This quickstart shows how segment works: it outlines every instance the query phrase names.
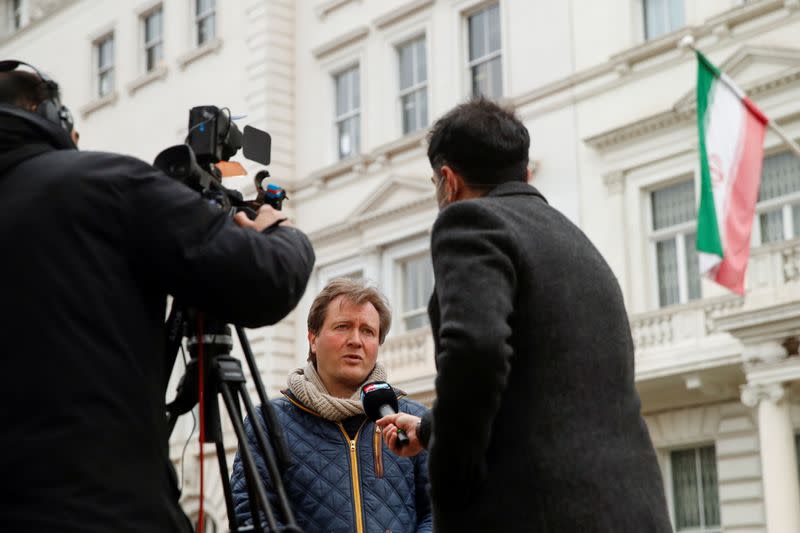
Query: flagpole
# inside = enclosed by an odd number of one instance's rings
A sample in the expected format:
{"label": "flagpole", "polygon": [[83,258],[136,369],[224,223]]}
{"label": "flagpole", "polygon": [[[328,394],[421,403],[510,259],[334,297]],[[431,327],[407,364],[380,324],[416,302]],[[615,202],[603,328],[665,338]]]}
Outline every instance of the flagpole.
{"label": "flagpole", "polygon": [[[800,145],[796,142],[779,126],[771,119],[767,121],[766,126],[773,131],[794,154],[800,159]],[[689,48],[696,52],[700,51],[695,47],[694,37],[691,35],[687,35],[683,37],[679,43],[679,47],[684,48]]]}

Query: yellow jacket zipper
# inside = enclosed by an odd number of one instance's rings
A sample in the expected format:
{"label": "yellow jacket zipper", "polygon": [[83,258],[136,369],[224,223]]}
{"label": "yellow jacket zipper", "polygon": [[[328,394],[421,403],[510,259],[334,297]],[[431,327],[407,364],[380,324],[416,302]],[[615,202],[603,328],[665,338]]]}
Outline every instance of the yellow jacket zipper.
{"label": "yellow jacket zipper", "polygon": [[360,483],[358,469],[357,442],[358,436],[366,421],[366,419],[359,428],[354,438],[351,440],[344,427],[340,422],[336,423],[339,427],[350,447],[350,453],[351,471],[353,487],[353,496],[355,512],[356,529],[357,533],[364,533],[362,505],[360,487]]}
{"label": "yellow jacket zipper", "polygon": [[374,464],[375,474],[377,478],[382,478],[384,473],[383,471],[382,454],[381,430],[376,424],[375,431],[373,437]]}

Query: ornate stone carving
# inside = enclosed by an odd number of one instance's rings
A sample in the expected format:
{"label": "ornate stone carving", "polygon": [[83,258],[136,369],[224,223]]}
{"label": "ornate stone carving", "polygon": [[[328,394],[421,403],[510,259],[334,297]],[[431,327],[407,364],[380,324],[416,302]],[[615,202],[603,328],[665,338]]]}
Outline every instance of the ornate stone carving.
{"label": "ornate stone carving", "polygon": [[784,385],[780,383],[772,383],[768,384],[757,384],[743,385],[741,389],[741,399],[742,403],[751,408],[757,407],[759,403],[766,400],[776,404],[783,400],[786,396],[786,389]]}

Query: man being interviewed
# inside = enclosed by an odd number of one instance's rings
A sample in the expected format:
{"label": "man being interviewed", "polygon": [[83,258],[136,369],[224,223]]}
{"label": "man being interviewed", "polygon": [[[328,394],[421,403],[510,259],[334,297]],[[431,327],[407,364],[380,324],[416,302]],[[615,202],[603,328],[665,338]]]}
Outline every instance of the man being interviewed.
{"label": "man being interviewed", "polygon": [[[337,533],[426,533],[431,531],[430,507],[426,491],[427,477],[427,454],[423,453],[409,459],[385,453],[379,429],[366,418],[360,400],[360,388],[365,382],[386,380],[386,372],[377,360],[378,350],[390,328],[391,314],[384,297],[375,289],[357,281],[341,278],[330,282],[313,301],[308,317],[309,365],[291,372],[284,396],[272,401],[278,420],[284,430],[293,461],[284,474],[286,492],[299,526],[305,531],[321,531]],[[252,519],[244,468],[237,452],[231,480],[235,509],[240,523],[250,523]],[[277,501],[276,491],[267,471],[263,457],[256,453],[257,466],[272,503]],[[409,399],[399,398],[400,411],[420,416],[425,408]],[[251,421],[247,419],[245,426],[253,450],[257,450]],[[259,423],[264,427],[263,418],[259,409]]]}
{"label": "man being interviewed", "polygon": [[437,121],[430,135],[428,152],[441,211],[432,229],[431,250],[436,285],[429,307],[437,363],[436,402],[417,433],[417,419],[407,415],[391,416],[379,421],[392,445],[397,427],[404,429],[412,443],[395,453],[411,455],[430,433],[430,477],[436,533],[508,531],[521,532],[665,533],[671,531],[657,459],[640,411],[640,401],[634,385],[634,349],[622,294],[613,272],[585,234],[546,201],[541,193],[528,184],[529,133],[514,114],[485,99],[462,104]]}

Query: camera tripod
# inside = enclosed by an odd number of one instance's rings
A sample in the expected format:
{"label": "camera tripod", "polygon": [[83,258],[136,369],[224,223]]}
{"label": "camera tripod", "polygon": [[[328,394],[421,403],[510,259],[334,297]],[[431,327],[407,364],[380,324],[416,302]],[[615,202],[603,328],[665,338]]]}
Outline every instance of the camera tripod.
{"label": "camera tripod", "polygon": [[[302,533],[293,516],[282,479],[282,474],[291,461],[281,426],[268,399],[248,340],[242,327],[234,326],[257,391],[266,428],[262,427],[247,390],[246,381],[240,360],[230,356],[233,343],[230,326],[191,309],[185,309],[175,301],[167,321],[166,354],[176,354],[185,335],[190,356],[185,373],[178,386],[176,397],[167,407],[168,435],[172,433],[178,416],[188,412],[197,404],[201,404],[204,414],[200,421],[201,440],[215,443],[220,473],[222,479],[230,532],[264,531]],[[241,526],[236,518],[225,452],[217,394],[221,395],[239,445],[239,451],[247,483],[252,525]],[[254,456],[245,433],[240,400],[251,423],[258,449],[265,461],[270,478],[273,483],[284,526],[280,528],[257,469]],[[167,376],[172,369],[174,358],[168,363]]]}

